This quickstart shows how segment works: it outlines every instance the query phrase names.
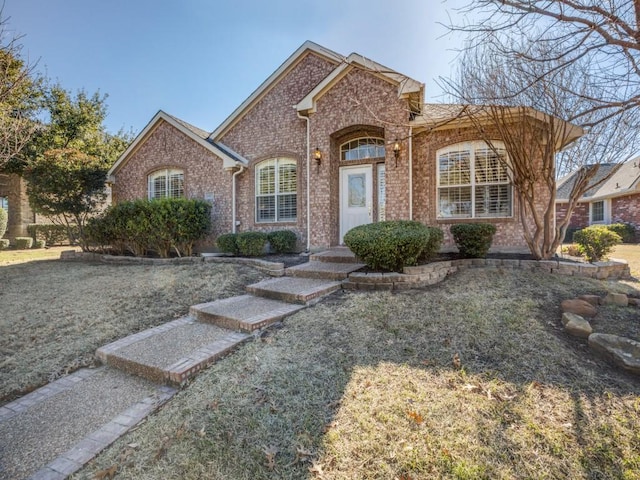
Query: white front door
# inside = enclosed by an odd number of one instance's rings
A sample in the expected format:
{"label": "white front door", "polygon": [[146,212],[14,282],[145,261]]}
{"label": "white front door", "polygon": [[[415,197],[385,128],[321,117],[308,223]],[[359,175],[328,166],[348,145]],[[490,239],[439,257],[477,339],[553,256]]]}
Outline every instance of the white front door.
{"label": "white front door", "polygon": [[342,244],[345,233],[351,229],[359,225],[371,223],[373,219],[372,214],[372,169],[371,165],[363,165],[365,166],[343,167],[340,170],[340,244]]}

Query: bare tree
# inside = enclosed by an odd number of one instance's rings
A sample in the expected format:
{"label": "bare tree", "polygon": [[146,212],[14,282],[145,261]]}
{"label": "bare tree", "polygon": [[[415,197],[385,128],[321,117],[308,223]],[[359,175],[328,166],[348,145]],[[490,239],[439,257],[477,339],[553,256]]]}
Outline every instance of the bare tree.
{"label": "bare tree", "polygon": [[[41,96],[41,79],[35,74],[35,64],[30,64],[21,58],[21,50],[20,37],[11,36],[7,30],[7,19],[0,19],[0,169],[23,150],[38,128],[36,116],[39,109]],[[0,9],[0,18],[2,13]]]}
{"label": "bare tree", "polygon": [[[566,65],[550,43],[543,42],[523,48],[529,52],[529,56],[513,57],[496,48],[493,41],[467,50],[461,60],[456,80],[443,80],[445,88],[461,104],[460,115],[467,118],[486,142],[503,159],[510,173],[519,207],[519,214],[526,242],[535,258],[551,258],[563,240],[573,211],[579,200],[588,189],[593,187],[599,164],[625,161],[638,150],[640,144],[633,110],[621,110],[615,116],[603,115],[603,110],[594,107],[594,98],[602,98],[606,89],[593,80],[593,75],[586,60],[578,60]],[[576,177],[567,206],[567,216],[555,224],[556,177],[576,170]],[[557,68],[551,68],[545,76],[538,75],[539,65],[530,58],[545,56],[551,59],[555,54]],[[583,126],[571,124],[569,119],[583,119]],[[597,183],[605,182],[609,177],[600,175]],[[504,152],[496,141],[500,140],[504,146]]]}
{"label": "bare tree", "polygon": [[467,24],[449,26],[454,30],[469,32],[473,45],[490,45],[490,49],[504,58],[516,60],[521,65],[529,65],[536,70],[519,89],[511,92],[516,97],[524,91],[565,69],[573,69],[573,64],[588,65],[589,78],[598,95],[575,89],[570,85],[565,86],[566,94],[587,99],[568,119],[586,127],[624,114],[630,110],[637,110],[640,105],[640,0],[472,0],[463,10],[472,20]]}

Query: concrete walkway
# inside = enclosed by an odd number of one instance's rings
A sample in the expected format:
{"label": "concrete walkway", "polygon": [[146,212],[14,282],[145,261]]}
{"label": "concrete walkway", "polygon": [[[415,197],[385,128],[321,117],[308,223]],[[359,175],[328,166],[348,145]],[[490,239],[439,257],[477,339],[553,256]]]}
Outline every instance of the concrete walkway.
{"label": "concrete walkway", "polygon": [[93,369],[83,369],[60,379],[0,408],[0,479],[63,479],[78,470],[105,448],[166,402],[190,379],[206,367],[253,337],[252,333],[315,303],[341,288],[341,282],[349,273],[362,267],[348,249],[339,249],[311,256],[309,263],[286,269],[284,277],[268,279],[249,286],[245,295],[193,306],[187,316],[121,339],[97,349],[96,356],[104,366]]}

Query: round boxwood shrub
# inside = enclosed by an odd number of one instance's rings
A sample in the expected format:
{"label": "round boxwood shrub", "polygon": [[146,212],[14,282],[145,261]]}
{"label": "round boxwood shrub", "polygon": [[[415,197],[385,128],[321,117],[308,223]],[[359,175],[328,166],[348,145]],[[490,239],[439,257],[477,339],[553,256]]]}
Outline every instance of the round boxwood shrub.
{"label": "round boxwood shrub", "polygon": [[605,227],[617,234],[621,237],[623,243],[634,243],[636,234],[635,226],[631,224],[627,223],[620,223],[622,222],[608,225]]}
{"label": "round boxwood shrub", "polygon": [[16,237],[14,243],[15,248],[19,250],[29,249],[31,248],[33,243],[33,239],[30,237]]}
{"label": "round boxwood shrub", "polygon": [[7,212],[4,208],[0,208],[0,237],[1,239],[4,235],[6,231],[8,222],[8,216]]}
{"label": "round boxwood shrub", "polygon": [[574,233],[574,241],[578,244],[586,259],[590,262],[595,262],[600,260],[609,254],[615,245],[619,244],[622,240],[620,236],[605,226],[599,225],[592,225]]}
{"label": "round boxwood shrub", "polygon": [[267,242],[267,234],[260,232],[244,232],[237,234],[236,242],[238,247],[239,254],[243,256],[260,256],[264,254],[265,246]]}
{"label": "round boxwood shrub", "polygon": [[239,252],[237,241],[237,234],[233,233],[229,233],[227,234],[223,234],[217,237],[216,242],[218,249],[222,252],[237,255]]}
{"label": "round boxwood shrub", "polygon": [[297,239],[296,234],[290,230],[279,230],[268,233],[268,239],[272,253],[290,253],[295,251]]}
{"label": "round boxwood shrub", "polygon": [[432,229],[417,221],[398,220],[394,221],[387,221],[363,225],[353,228],[344,235],[344,243],[350,248],[353,253],[373,269],[383,269],[393,271],[401,271],[406,266],[416,265],[421,258],[432,256],[439,248],[442,238],[434,231],[440,229]]}
{"label": "round boxwood shrub", "polygon": [[474,223],[472,224],[457,224],[451,226],[450,231],[459,250],[462,255],[469,258],[485,258],[492,244],[493,236],[496,232],[496,228],[493,224],[481,223]]}
{"label": "round boxwood shrub", "polygon": [[0,251],[8,249],[10,245],[10,243],[9,239],[0,239]]}

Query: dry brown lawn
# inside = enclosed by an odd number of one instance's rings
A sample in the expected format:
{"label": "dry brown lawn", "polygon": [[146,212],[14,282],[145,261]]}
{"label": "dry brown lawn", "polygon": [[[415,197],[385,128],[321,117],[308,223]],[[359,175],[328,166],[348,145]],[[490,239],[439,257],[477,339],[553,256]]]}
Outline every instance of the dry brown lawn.
{"label": "dry brown lawn", "polygon": [[[603,294],[609,291],[632,291],[638,294],[638,283],[605,282],[522,271],[486,269],[459,272],[438,286],[400,293],[342,293],[286,319],[283,327],[246,346],[208,369],[155,415],[113,445],[73,478],[94,478],[104,470],[115,466],[121,479],[525,479],[640,479],[640,379],[614,368],[594,356],[583,341],[566,335],[560,326],[560,301],[582,293]],[[594,323],[598,331],[614,331],[640,338],[637,310],[610,307]]]}
{"label": "dry brown lawn", "polygon": [[615,248],[610,256],[614,258],[620,258],[626,260],[629,264],[631,271],[632,275],[637,278],[640,278],[640,244],[622,244],[615,247]]}
{"label": "dry brown lawn", "polygon": [[95,349],[111,341],[184,315],[193,304],[243,293],[245,285],[263,277],[253,269],[229,264],[208,264],[151,266],[133,265],[112,265],[66,262],[52,260],[0,265],[0,404],[70,371],[92,363]]}

